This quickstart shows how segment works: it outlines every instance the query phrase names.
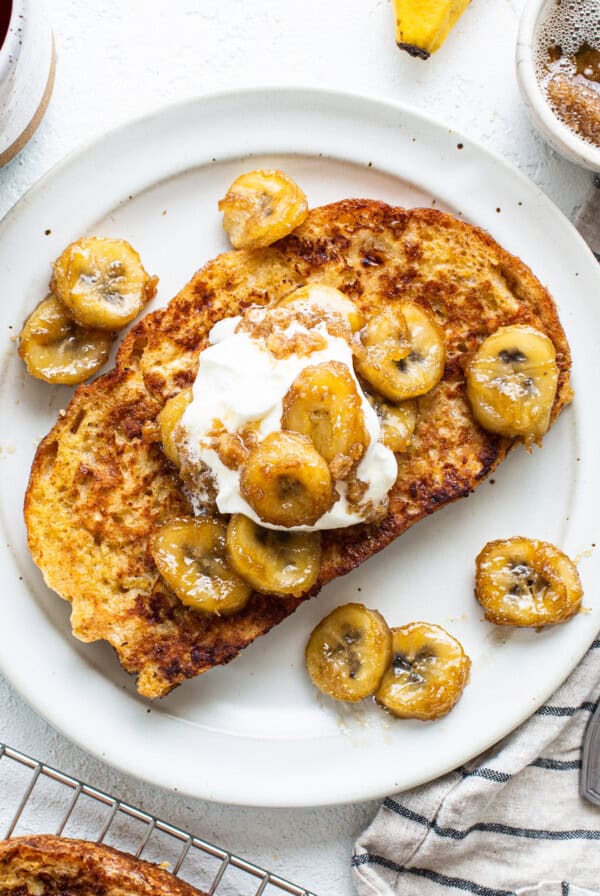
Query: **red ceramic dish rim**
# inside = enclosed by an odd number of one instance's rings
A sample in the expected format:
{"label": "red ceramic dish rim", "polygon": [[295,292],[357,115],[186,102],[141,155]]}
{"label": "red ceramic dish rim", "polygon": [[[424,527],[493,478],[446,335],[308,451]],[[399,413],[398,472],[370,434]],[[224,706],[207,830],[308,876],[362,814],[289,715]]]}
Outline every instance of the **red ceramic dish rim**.
{"label": "red ceramic dish rim", "polygon": [[8,73],[11,56],[14,60],[17,54],[17,50],[19,43],[19,30],[18,25],[19,19],[22,14],[23,6],[22,0],[12,0],[12,8],[7,30],[0,48],[0,87]]}

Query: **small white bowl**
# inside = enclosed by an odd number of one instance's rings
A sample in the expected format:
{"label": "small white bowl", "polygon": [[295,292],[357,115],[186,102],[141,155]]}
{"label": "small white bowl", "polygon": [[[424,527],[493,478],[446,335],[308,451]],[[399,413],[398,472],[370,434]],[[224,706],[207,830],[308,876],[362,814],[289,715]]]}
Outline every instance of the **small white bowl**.
{"label": "small white bowl", "polygon": [[535,70],[535,54],[537,46],[538,27],[543,15],[556,0],[528,0],[523,11],[518,32],[516,55],[516,66],[517,78],[522,97],[528,109],[532,121],[544,138],[564,157],[595,172],[600,174],[600,147],[596,147],[581,138],[576,134],[555,115],[538,81]]}
{"label": "small white bowl", "polygon": [[20,151],[35,131],[43,116],[51,96],[54,80],[55,58],[52,30],[43,5],[43,0],[12,0],[12,10],[8,30],[0,51],[0,166],[4,165]]}

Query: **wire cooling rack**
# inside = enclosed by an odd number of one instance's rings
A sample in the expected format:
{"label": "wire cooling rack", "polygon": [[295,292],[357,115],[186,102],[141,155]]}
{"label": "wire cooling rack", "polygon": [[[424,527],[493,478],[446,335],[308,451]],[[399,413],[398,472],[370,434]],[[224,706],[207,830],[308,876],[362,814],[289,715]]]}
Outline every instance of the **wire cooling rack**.
{"label": "wire cooling rack", "polygon": [[316,896],[310,892],[233,854],[32,758],[21,752],[0,743],[0,839],[35,833],[51,833],[61,836],[76,837],[109,845],[131,854],[161,864],[175,875],[206,892],[210,896],[274,896],[285,893],[295,896]]}

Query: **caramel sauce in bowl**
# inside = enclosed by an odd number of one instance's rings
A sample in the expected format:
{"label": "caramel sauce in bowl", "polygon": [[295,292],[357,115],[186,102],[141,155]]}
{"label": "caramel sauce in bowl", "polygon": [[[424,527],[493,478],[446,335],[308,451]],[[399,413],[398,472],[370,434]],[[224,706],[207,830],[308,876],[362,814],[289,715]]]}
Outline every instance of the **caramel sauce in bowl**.
{"label": "caramel sauce in bowl", "polygon": [[595,172],[600,174],[600,18],[597,0],[529,0],[524,9],[519,28],[516,59],[519,88],[533,122],[542,135],[564,157]]}

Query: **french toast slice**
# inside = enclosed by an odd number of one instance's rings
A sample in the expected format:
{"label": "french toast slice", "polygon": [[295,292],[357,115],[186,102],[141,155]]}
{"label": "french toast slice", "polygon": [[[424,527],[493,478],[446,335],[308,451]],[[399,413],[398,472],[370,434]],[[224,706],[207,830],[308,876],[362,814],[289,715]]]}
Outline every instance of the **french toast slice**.
{"label": "french toast slice", "polygon": [[[347,200],[312,210],[302,227],[269,248],[223,253],[200,270],[166,308],[145,316],[123,341],[114,370],[76,391],[68,407],[37,451],[24,504],[30,551],[49,586],[72,603],[72,631],[82,641],[106,640],[114,647],[125,670],[138,676],[138,692],[147,697],[163,696],[176,685],[234,657],[258,636],[265,633],[331,580],[346,573],[384,547],[420,519],[473,490],[503,459],[515,441],[486,432],[476,424],[465,394],[465,367],[483,340],[502,325],[529,324],[547,334],[556,348],[559,377],[552,422],[571,399],[569,348],[551,296],[521,261],[505,251],[485,232],[437,210],[395,208],[372,200]],[[173,516],[191,513],[175,468],[161,451],[156,418],[165,401],[193,383],[212,324],[252,304],[271,304],[298,286],[312,282],[330,284],[350,296],[367,316],[388,302],[408,299],[429,309],[446,334],[447,356],[443,380],[420,400],[417,424],[410,448],[398,456],[398,478],[390,494],[389,510],[382,522],[323,532],[322,564],[316,587],[300,598],[253,595],[245,608],[233,617],[201,616],[182,604],[159,577],[148,548],[148,536],[157,525]]]}
{"label": "french toast slice", "polygon": [[25,896],[30,893],[39,896],[118,896],[206,896],[201,891],[178,879],[172,874],[156,865],[102,844],[50,835],[37,835],[0,841],[0,896]]}

